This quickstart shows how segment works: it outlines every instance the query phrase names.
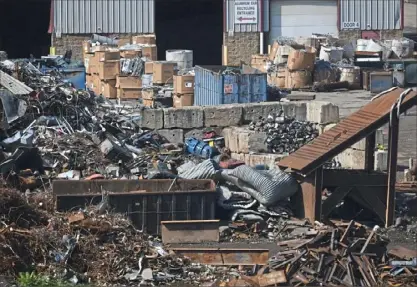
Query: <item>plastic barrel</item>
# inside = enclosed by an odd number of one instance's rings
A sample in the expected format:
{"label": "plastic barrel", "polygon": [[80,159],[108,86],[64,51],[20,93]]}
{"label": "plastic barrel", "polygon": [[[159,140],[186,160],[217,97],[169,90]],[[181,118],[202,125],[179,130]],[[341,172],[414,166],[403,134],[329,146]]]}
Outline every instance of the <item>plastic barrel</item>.
{"label": "plastic barrel", "polygon": [[211,147],[206,143],[197,139],[193,138],[188,138],[190,139],[187,139],[185,144],[186,146],[186,151],[191,154],[204,158],[209,158],[213,155],[213,151]]}

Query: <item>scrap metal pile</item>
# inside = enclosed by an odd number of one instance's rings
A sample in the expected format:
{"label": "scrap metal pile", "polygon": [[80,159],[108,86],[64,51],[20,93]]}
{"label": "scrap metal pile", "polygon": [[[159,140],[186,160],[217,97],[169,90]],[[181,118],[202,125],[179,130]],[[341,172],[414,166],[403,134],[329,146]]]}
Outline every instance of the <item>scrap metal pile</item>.
{"label": "scrap metal pile", "polygon": [[[11,80],[1,82],[6,89],[1,90],[1,101],[6,116],[3,125],[3,133],[0,140],[3,151],[0,163],[0,172],[11,183],[25,183],[18,187],[24,190],[36,182],[40,183],[56,177],[65,178],[84,178],[96,174],[109,178],[116,177],[134,178],[146,177],[148,169],[159,160],[165,161],[180,148],[167,143],[166,139],[153,132],[140,129],[140,111],[134,107],[118,106],[101,97],[97,97],[84,90],[78,90],[62,80],[59,71],[44,75],[28,61],[22,61],[10,64],[10,60],[0,63],[1,72],[4,77]],[[11,77],[17,64],[17,76],[23,83]],[[35,178],[31,181],[25,180],[30,176]],[[166,154],[161,156],[161,151]]]}
{"label": "scrap metal pile", "polygon": [[327,226],[317,221],[313,226],[304,221],[293,220],[276,224],[276,238],[294,238],[289,240],[279,240],[277,245],[284,249],[270,258],[267,266],[255,268],[249,272],[238,277],[232,279],[224,286],[417,286],[417,271],[416,252],[403,248],[395,248],[388,251],[387,246],[389,239],[385,238],[378,233],[378,226],[371,230],[353,221],[349,223],[334,222]]}
{"label": "scrap metal pile", "polygon": [[119,214],[101,213],[101,205],[71,213],[56,213],[52,216],[37,210],[27,203],[22,195],[17,192],[3,189],[0,193],[0,220],[2,224],[0,231],[0,274],[13,276],[24,270],[32,270],[74,283],[93,283],[99,286],[111,286],[115,284],[124,284],[136,286],[141,282],[159,285],[164,285],[170,282],[199,282],[211,280],[216,269],[192,263],[188,259],[169,254],[155,238],[149,237],[134,228],[126,218]]}
{"label": "scrap metal pile", "polygon": [[282,154],[285,153],[291,153],[295,151],[305,144],[317,137],[320,134],[315,124],[310,122],[294,120],[296,119],[289,117],[283,115],[283,110],[278,114],[271,114],[266,118],[260,118],[257,122],[250,122],[249,129],[257,131],[265,131],[267,134],[266,144],[270,152]]}

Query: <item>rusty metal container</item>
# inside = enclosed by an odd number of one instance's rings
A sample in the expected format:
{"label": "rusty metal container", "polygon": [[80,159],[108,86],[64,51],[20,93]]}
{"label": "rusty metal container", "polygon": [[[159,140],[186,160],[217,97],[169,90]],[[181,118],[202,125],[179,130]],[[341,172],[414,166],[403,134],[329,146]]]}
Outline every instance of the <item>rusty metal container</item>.
{"label": "rusty metal container", "polygon": [[159,235],[161,232],[161,221],[182,220],[208,220],[215,219],[215,212],[216,194],[215,183],[211,180],[179,180],[164,179],[162,180],[95,180],[91,181],[83,180],[76,181],[68,180],[58,180],[53,182],[53,194],[56,201],[56,209],[59,211],[66,211],[81,208],[91,204],[99,204],[102,198],[101,190],[109,191],[109,202],[113,211],[126,214],[131,220],[135,227],[151,235]]}

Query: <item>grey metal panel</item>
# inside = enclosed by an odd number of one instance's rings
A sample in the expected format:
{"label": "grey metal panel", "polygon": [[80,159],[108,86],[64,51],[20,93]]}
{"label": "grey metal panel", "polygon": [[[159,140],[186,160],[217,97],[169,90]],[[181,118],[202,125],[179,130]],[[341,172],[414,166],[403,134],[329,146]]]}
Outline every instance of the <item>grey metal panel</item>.
{"label": "grey metal panel", "polygon": [[62,34],[79,34],[102,33],[154,33],[154,0],[54,0],[54,20],[55,32]]}
{"label": "grey metal panel", "polygon": [[[263,27],[263,32],[269,32],[269,0],[262,0],[258,1],[258,24],[236,24],[234,20],[235,14],[235,0],[224,0],[226,4],[224,13],[226,14],[226,32],[230,31],[239,32],[261,32],[261,26],[259,22],[263,19]],[[262,17],[262,5],[263,7],[263,18]]]}
{"label": "grey metal panel", "polygon": [[13,94],[16,95],[26,95],[32,92],[34,90],[23,83],[13,77],[2,71],[0,71],[0,86],[2,86]]}
{"label": "grey metal panel", "polygon": [[392,30],[401,29],[401,20],[402,15],[401,10],[402,7],[401,2],[403,0],[340,0],[340,29],[344,31],[343,24],[345,22],[358,22],[359,24],[360,30]]}

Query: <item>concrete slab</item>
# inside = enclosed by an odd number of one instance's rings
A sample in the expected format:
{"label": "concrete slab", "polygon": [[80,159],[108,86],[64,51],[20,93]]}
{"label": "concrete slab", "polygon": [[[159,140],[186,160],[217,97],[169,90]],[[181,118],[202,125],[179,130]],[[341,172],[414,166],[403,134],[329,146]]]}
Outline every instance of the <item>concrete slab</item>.
{"label": "concrete slab", "polygon": [[309,101],[307,104],[307,121],[316,122],[314,123],[324,124],[335,123],[339,122],[339,110],[338,106],[328,102],[320,101]]}
{"label": "concrete slab", "polygon": [[143,109],[140,114],[141,114],[141,118],[140,123],[141,121],[141,127],[147,129],[162,129],[164,126],[164,117],[163,110],[161,109]]}
{"label": "concrete slab", "polygon": [[204,113],[202,107],[186,107],[182,108],[173,108],[163,109],[164,115],[164,129],[180,128],[187,129],[199,128],[204,127]]}
{"label": "concrete slab", "polygon": [[208,106],[203,107],[204,113],[204,122],[206,127],[222,127],[237,126],[241,124],[242,120],[243,110],[242,105],[235,104],[235,105]]}
{"label": "concrete slab", "polygon": [[303,121],[307,119],[307,102],[303,102],[270,102],[251,104],[247,104],[243,105],[243,122],[246,123],[257,120],[261,117],[266,117],[270,114],[275,113],[279,113],[282,109],[286,116],[294,117],[298,120]]}

